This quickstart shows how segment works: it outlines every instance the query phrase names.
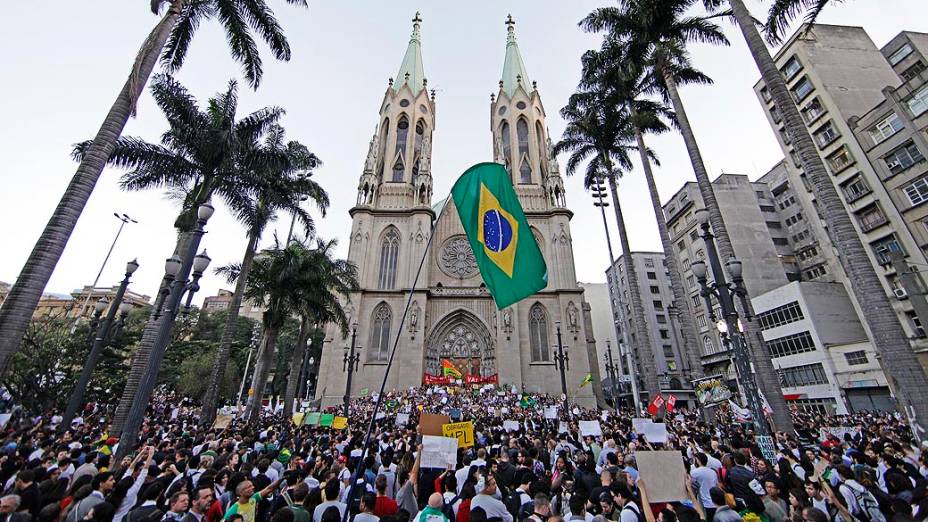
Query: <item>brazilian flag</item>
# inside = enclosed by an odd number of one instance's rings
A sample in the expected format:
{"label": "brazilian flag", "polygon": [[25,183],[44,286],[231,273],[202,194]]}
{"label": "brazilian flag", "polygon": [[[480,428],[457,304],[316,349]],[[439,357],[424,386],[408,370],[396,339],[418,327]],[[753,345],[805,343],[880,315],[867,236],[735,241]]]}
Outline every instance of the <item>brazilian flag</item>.
{"label": "brazilian flag", "polygon": [[483,279],[498,308],[502,309],[543,289],[547,284],[547,272],[546,265],[522,209],[505,168],[497,163],[480,163],[469,168],[456,182],[451,193]]}

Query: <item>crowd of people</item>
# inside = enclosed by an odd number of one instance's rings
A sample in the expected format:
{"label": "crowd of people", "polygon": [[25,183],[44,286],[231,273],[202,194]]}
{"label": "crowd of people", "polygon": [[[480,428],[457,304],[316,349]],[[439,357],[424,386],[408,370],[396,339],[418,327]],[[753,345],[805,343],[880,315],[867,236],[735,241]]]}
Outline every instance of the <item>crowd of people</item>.
{"label": "crowd of people", "polygon": [[[633,412],[608,412],[571,405],[564,409],[559,399],[486,386],[479,388],[421,387],[383,396],[369,445],[363,445],[376,397],[353,399],[347,428],[295,425],[291,416],[267,411],[255,421],[236,420],[221,428],[201,428],[197,406],[178,397],[158,396],[150,407],[137,447],[130,456],[114,462],[117,439],[108,433],[108,408],[98,404],[70,426],[59,426],[60,417],[51,413],[36,418],[17,413],[5,423],[0,444],[0,522],[52,521],[183,522],[338,522],[352,517],[355,522],[701,522],[920,522],[928,518],[928,445],[920,446],[898,414],[862,413],[841,417],[815,413],[794,412],[795,431],[776,433],[776,457],[766,459],[755,442],[751,427],[720,415],[710,424],[692,411],[660,412],[667,429],[666,442],[649,441],[633,429]],[[455,464],[441,469],[424,466],[419,417],[421,412],[443,414],[474,423],[474,446],[459,448]],[[638,469],[636,457],[654,449],[679,452],[686,474],[668,477]],[[659,503],[668,484],[681,485],[686,497]],[[583,434],[580,423],[598,420],[602,435]]]}

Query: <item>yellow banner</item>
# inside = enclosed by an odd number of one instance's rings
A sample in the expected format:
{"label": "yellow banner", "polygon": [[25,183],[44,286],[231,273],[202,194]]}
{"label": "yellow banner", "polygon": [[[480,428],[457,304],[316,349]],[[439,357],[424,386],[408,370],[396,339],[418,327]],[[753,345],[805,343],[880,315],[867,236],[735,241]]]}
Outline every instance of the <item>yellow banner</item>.
{"label": "yellow banner", "polygon": [[339,430],[347,428],[348,424],[348,418],[340,416],[336,416],[333,421],[332,427]]}
{"label": "yellow banner", "polygon": [[298,426],[302,425],[305,414],[305,412],[297,412],[299,413],[294,413],[292,416],[292,421],[294,425]]}
{"label": "yellow banner", "polygon": [[469,421],[461,422],[445,424],[442,427],[443,436],[457,439],[459,448],[473,447],[475,443],[473,422]]}

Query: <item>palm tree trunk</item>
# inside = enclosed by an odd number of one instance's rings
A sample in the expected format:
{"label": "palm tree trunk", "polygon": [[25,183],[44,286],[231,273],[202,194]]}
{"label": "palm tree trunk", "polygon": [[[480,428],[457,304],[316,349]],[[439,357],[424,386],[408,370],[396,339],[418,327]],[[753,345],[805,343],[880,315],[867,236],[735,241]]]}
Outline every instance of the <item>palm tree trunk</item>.
{"label": "palm tree trunk", "polygon": [[0,310],[0,376],[4,373],[13,354],[19,349],[22,338],[45,288],[65,248],[77,222],[131,114],[154,68],[167,39],[181,11],[183,0],[177,0],[148,36],[140,49],[128,79],[110,109],[91,146],[82,160],[51,217],[35,245]]}
{"label": "palm tree trunk", "polygon": [[883,370],[893,386],[893,390],[918,439],[924,439],[928,422],[928,380],[912,349],[876,272],[830,177],[781,75],[753,21],[750,13],[741,0],[729,0],[733,13],[766,85],[783,117],[788,134],[799,156],[802,168],[809,180],[843,267],[857,302],[867,308],[864,317]]}
{"label": "palm tree trunk", "polygon": [[[734,256],[734,251],[710,180],[684,106],[673,76],[669,70],[664,69],[663,76],[676,116],[677,121],[689,155],[703,202],[709,213],[709,220],[715,235],[720,256],[723,261]],[[791,432],[794,428],[790,411],[784,399],[778,376],[772,365],[772,358],[760,331],[747,321],[744,321],[744,338],[747,344],[756,379],[773,412],[773,423],[778,430]],[[753,306],[749,298],[745,300],[746,308],[742,311],[745,317],[755,317]]]}
{"label": "palm tree trunk", "polygon": [[[641,299],[638,279],[632,257],[620,201],[618,197],[616,181],[611,166],[611,162],[606,162],[609,173],[607,177],[611,192],[623,256],[623,261],[631,305],[634,329],[633,344],[637,349],[636,356],[642,367],[641,376],[644,381],[644,385],[651,398],[655,397],[659,391],[654,350],[652,346]],[[621,288],[620,284],[617,288]]]}
{"label": "palm tree trunk", "polygon": [[[149,366],[153,348],[157,338],[163,316],[156,317],[157,308],[153,307],[139,343],[138,349],[132,359],[124,389],[115,411],[109,433],[113,436],[119,437],[125,427],[133,401]],[[192,239],[192,233],[180,231],[174,253],[179,256],[185,255]],[[155,299],[164,291],[167,280],[163,278]]]}
{"label": "palm tree trunk", "polygon": [[293,413],[294,400],[300,385],[307,340],[311,331],[311,324],[307,316],[301,317],[301,323],[297,341],[294,347],[285,394],[284,407],[285,417]]}
{"label": "palm tree trunk", "polygon": [[256,359],[251,387],[253,391],[252,400],[246,413],[246,417],[251,425],[259,422],[263,395],[268,373],[273,365],[278,331],[278,327],[266,325],[263,332],[261,345]]}
{"label": "palm tree trunk", "polygon": [[236,334],[236,325],[243,296],[247,283],[247,279],[253,263],[260,234],[260,230],[252,230],[249,234],[248,241],[237,280],[236,285],[227,313],[220,345],[211,372],[210,381],[203,402],[201,420],[201,426],[208,426],[212,424],[215,418],[219,397],[219,391],[231,353],[231,346]]}
{"label": "palm tree trunk", "polygon": [[[674,304],[680,312],[680,317],[683,328],[683,344],[681,348],[690,368],[690,378],[699,378],[703,376],[700,347],[697,341],[700,337],[693,320],[694,315],[691,310],[689,297],[684,286],[678,260],[673,251],[673,244],[670,239],[666,221],[660,200],[643,136],[639,128],[635,125],[635,135],[639,153],[659,231],[660,237],[664,252],[667,268],[670,274],[671,283],[674,299]],[[631,102],[629,106],[632,118],[636,119],[636,112]]]}

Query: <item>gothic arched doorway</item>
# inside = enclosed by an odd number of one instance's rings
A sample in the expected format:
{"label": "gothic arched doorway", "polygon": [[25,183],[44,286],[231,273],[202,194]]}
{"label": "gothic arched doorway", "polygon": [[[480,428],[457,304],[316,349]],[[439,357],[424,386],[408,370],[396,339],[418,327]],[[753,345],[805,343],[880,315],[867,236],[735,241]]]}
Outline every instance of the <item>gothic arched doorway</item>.
{"label": "gothic arched doorway", "polygon": [[456,310],[443,317],[436,325],[428,337],[425,355],[425,373],[432,375],[441,376],[441,359],[449,359],[465,375],[487,377],[496,374],[496,364],[495,351],[489,331],[484,323],[470,312],[463,310]]}

